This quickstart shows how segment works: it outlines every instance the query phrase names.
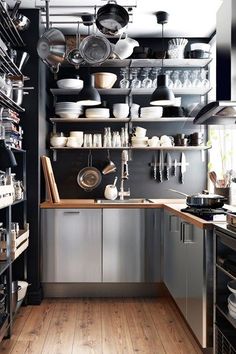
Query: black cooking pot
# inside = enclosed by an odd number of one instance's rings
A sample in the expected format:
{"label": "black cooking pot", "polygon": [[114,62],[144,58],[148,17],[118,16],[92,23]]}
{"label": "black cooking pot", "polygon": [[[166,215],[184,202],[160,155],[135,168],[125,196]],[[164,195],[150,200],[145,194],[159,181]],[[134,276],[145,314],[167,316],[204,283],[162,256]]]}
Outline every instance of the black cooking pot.
{"label": "black cooking pot", "polygon": [[100,32],[101,32],[106,35],[115,35],[120,33],[122,32],[124,27],[126,27],[129,21],[129,15],[125,8],[119,5],[117,5],[116,1],[110,0],[107,4],[101,7],[97,12],[96,25]]}
{"label": "black cooking pot", "polygon": [[219,208],[223,207],[224,203],[228,200],[224,197],[219,195],[213,194],[204,193],[199,193],[194,195],[190,195],[190,196],[184,193],[171,189],[168,190],[178,193],[186,197],[186,204],[191,207],[200,208],[213,208],[211,209]]}

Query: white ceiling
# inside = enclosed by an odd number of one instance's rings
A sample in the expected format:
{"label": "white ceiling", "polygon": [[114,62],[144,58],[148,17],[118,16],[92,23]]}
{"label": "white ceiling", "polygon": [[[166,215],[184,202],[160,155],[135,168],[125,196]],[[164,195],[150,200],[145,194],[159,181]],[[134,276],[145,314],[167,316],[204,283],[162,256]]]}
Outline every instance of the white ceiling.
{"label": "white ceiling", "polygon": [[[170,14],[169,21],[164,28],[164,35],[167,37],[209,37],[214,31],[216,27],[216,13],[223,0],[132,0],[118,0],[118,4],[122,6],[129,6],[133,7],[133,16],[132,23],[129,23],[127,33],[132,37],[160,37],[161,31],[161,25],[157,24],[155,13],[158,11],[166,11]],[[85,12],[94,13],[94,9],[95,5],[99,7],[105,5],[108,1],[100,0],[50,0],[50,19],[52,22],[61,21],[65,22],[67,21],[76,22],[81,19],[76,15],[80,12]],[[42,7],[46,4],[44,0],[22,0],[21,8],[29,8]],[[64,29],[64,33],[75,33],[76,29],[76,24],[63,24],[55,23],[54,26]],[[87,28],[81,25],[81,33],[87,34]],[[8,4],[14,6],[15,0],[7,0]],[[60,16],[53,16],[53,14],[60,14]]]}

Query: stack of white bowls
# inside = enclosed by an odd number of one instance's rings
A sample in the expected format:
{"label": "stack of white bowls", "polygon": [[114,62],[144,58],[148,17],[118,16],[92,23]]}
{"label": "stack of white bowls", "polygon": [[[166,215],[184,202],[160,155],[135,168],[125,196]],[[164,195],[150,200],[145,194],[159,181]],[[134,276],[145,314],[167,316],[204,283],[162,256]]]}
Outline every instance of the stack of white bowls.
{"label": "stack of white bowls", "polygon": [[77,148],[82,146],[83,144],[83,131],[72,131],[71,130],[70,135],[67,139],[67,147]]}
{"label": "stack of white bowls", "polygon": [[148,145],[148,137],[146,135],[146,129],[141,127],[136,127],[135,130],[135,134],[136,135],[132,136],[131,141],[132,147],[147,147]]}
{"label": "stack of white bowls", "polygon": [[55,106],[55,113],[58,115],[62,118],[75,119],[79,117],[82,113],[82,107],[76,102],[57,102]]}
{"label": "stack of white bowls", "polygon": [[140,111],[141,111],[140,117],[143,118],[161,118],[163,113],[163,107],[159,106],[158,107],[154,107],[150,106],[151,107],[142,107]]}
{"label": "stack of white bowls", "polygon": [[110,114],[110,112],[108,108],[88,108],[90,109],[86,109],[85,114],[86,117],[89,118],[109,118]]}
{"label": "stack of white bowls", "polygon": [[232,292],[231,293],[228,298],[228,308],[229,314],[232,318],[236,319],[236,281],[232,280],[233,281],[229,281],[227,285],[228,289]]}
{"label": "stack of white bowls", "polygon": [[81,89],[83,86],[83,80],[77,79],[62,79],[57,81],[57,86],[62,89]]}

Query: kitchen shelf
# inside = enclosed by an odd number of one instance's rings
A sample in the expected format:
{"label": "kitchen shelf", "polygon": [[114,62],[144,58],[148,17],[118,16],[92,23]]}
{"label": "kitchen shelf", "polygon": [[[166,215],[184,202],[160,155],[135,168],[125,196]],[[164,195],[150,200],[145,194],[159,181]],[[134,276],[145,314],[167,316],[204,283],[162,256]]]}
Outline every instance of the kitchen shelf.
{"label": "kitchen shelf", "polygon": [[183,122],[192,123],[194,119],[193,117],[172,117],[152,118],[126,118],[122,119],[116,118],[82,118],[84,117],[73,119],[63,118],[51,117],[53,118],[49,118],[52,123],[92,123],[96,122],[101,123],[107,122],[112,123],[126,123],[130,122],[141,123],[141,122],[146,123],[151,122],[160,123],[173,122],[171,123],[179,122]]}
{"label": "kitchen shelf", "polygon": [[7,269],[11,263],[11,261],[0,261],[0,275],[4,273]]}
{"label": "kitchen shelf", "polygon": [[0,90],[0,104],[6,108],[8,108],[14,111],[19,112],[24,112],[25,110],[25,109],[15,103],[12,99],[8,97]]}
{"label": "kitchen shelf", "polygon": [[134,150],[159,150],[178,151],[191,151],[196,150],[198,151],[210,149],[212,147],[200,145],[202,146],[181,146],[161,147],[131,147],[133,146],[125,147],[80,147],[76,148],[66,147],[50,147],[51,150],[108,150],[106,149],[113,150],[127,149]]}
{"label": "kitchen shelf", "polygon": [[[122,60],[116,59],[110,59],[99,65],[102,67],[129,67],[133,68],[146,67],[161,67],[162,65],[162,59],[126,59]],[[204,59],[193,59],[187,58],[185,59],[164,59],[163,62],[163,67],[175,67],[179,68],[190,67],[202,68],[208,65],[212,60],[212,58]]]}
{"label": "kitchen shelf", "polygon": [[[148,89],[143,88],[133,89],[112,88],[110,89],[97,89],[100,94],[103,95],[120,95],[124,96],[131,95],[150,95],[154,92],[154,88]],[[174,94],[179,95],[205,95],[212,89],[210,88],[198,87],[200,88],[174,88],[173,90]],[[66,95],[78,95],[81,90],[82,89],[67,89],[52,88],[50,89],[51,93],[55,96]]]}
{"label": "kitchen shelf", "polygon": [[226,270],[218,264],[216,262],[216,268],[223,272],[225,274],[233,280],[235,280],[236,282],[236,276],[235,276]]}
{"label": "kitchen shelf", "polygon": [[8,12],[4,7],[2,1],[0,1],[0,36],[3,40],[5,43],[9,42],[14,46],[18,47],[25,46],[25,44],[22,39],[11,18]]}

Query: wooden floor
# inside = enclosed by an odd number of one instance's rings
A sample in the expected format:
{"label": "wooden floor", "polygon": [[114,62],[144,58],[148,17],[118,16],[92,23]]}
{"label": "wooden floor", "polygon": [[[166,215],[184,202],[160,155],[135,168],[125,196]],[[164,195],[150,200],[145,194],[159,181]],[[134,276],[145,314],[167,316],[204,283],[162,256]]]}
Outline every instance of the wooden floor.
{"label": "wooden floor", "polygon": [[129,354],[136,353],[159,354],[200,354],[201,352],[171,300],[165,297],[151,299],[136,299],[132,298],[118,299],[47,299],[39,306],[32,306],[22,307],[17,315],[13,329],[13,334],[10,340],[4,340],[0,345],[0,353],[16,353],[21,354],[25,353],[46,354],[89,354],[111,354],[122,353]]}

